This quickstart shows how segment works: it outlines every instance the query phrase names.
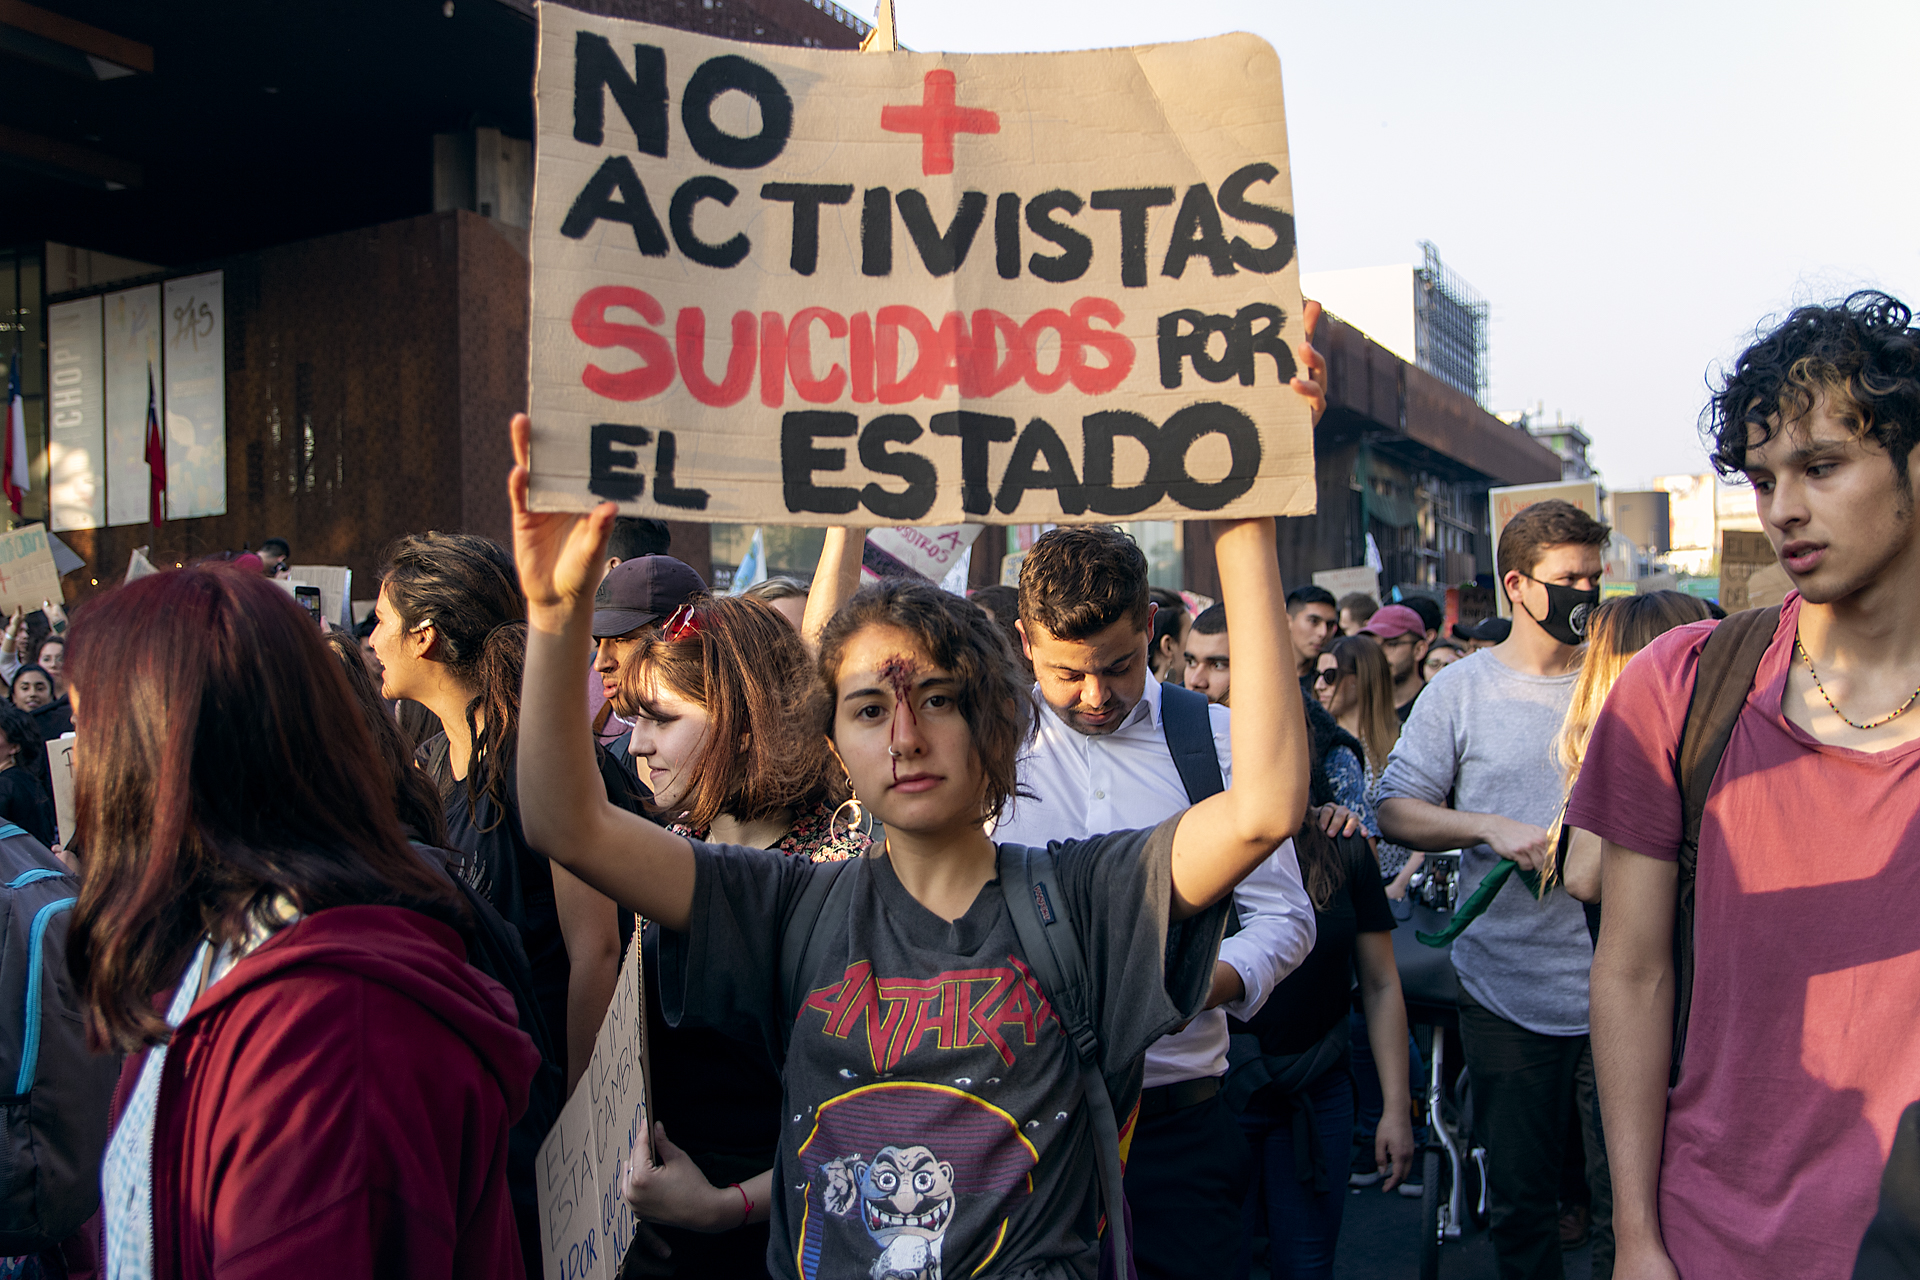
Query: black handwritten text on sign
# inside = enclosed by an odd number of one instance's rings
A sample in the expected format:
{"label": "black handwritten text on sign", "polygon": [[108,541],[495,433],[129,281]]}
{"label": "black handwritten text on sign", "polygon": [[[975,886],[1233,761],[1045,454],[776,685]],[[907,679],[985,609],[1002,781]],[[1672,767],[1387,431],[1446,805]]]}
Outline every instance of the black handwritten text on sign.
{"label": "black handwritten text on sign", "polygon": [[1302,332],[1279,62],[1270,47],[1250,36],[1092,53],[993,56],[873,55],[745,45],[548,6],[542,10],[533,260],[534,505],[573,510],[611,499],[633,513],[722,521],[891,524],[1301,514],[1313,509],[1311,430],[1305,403],[1289,389]]}

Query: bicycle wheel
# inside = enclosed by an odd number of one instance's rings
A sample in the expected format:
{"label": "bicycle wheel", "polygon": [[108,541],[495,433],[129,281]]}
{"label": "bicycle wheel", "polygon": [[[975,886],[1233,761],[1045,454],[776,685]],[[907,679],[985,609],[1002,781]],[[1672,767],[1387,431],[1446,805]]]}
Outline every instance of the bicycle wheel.
{"label": "bicycle wheel", "polygon": [[1447,1167],[1440,1151],[1430,1148],[1424,1153],[1422,1169],[1424,1181],[1421,1208],[1420,1229],[1421,1233],[1420,1280],[1438,1280],[1441,1238],[1440,1208],[1447,1194],[1442,1184],[1442,1171]]}

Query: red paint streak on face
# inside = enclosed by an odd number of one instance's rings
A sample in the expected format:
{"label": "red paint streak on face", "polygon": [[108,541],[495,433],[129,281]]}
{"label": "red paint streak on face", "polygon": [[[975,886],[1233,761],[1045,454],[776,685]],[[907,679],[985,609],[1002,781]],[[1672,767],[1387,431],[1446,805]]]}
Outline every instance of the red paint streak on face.
{"label": "red paint streak on face", "polygon": [[[907,716],[917,725],[917,713],[914,708],[912,694],[917,671],[916,665],[911,658],[895,654],[882,664],[879,672],[881,679],[889,684],[895,692],[897,709],[904,708]],[[898,783],[898,773],[901,754],[892,750],[900,719],[897,713],[890,723],[889,743],[894,782]]]}

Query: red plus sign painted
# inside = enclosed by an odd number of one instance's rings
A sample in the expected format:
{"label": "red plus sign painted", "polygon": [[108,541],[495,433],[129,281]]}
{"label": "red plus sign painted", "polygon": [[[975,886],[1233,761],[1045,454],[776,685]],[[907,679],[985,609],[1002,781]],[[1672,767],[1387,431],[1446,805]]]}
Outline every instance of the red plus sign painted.
{"label": "red plus sign painted", "polygon": [[885,131],[922,134],[922,162],[924,175],[951,174],[954,168],[953,141],[955,133],[998,134],[1000,126],[998,113],[989,110],[955,107],[956,81],[953,71],[933,70],[926,73],[923,83],[923,103],[918,106],[887,105],[882,107],[881,126]]}

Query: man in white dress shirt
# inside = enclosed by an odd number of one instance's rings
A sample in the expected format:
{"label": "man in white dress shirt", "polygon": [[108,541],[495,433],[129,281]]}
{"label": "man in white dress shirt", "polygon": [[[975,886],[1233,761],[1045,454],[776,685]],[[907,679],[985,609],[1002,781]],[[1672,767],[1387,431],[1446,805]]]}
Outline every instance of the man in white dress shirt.
{"label": "man in white dress shirt", "polygon": [[[996,840],[1032,845],[1154,825],[1190,804],[1163,725],[1163,698],[1194,695],[1150,679],[1151,610],[1145,556],[1126,534],[1109,526],[1050,530],[1035,543],[1021,569],[1018,630],[1035,669],[1037,694],[1053,714],[1037,714],[1035,736],[1019,763],[1020,798],[1011,804],[995,829]],[[1142,1280],[1182,1277],[1221,1280],[1238,1258],[1251,1168],[1248,1145],[1219,1095],[1228,1046],[1227,1013],[1252,1018],[1278,983],[1311,951],[1315,936],[1313,911],[1289,840],[1234,891],[1241,929],[1222,943],[1207,1011],[1148,1050],[1140,1108],[1129,1150],[1126,1179],[1135,1257]],[[1222,782],[1232,782],[1227,708],[1206,707]]]}

